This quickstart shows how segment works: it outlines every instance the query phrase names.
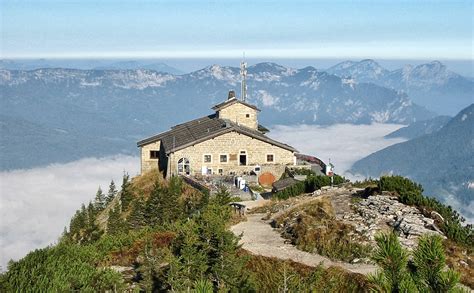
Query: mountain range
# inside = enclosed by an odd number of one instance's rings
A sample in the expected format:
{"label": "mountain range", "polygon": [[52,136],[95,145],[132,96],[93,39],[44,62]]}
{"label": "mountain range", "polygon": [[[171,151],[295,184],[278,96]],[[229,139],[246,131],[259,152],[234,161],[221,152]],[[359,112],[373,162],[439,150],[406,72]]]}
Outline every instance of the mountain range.
{"label": "mountain range", "polygon": [[367,176],[377,177],[383,174],[397,174],[409,177],[422,184],[427,194],[432,195],[460,209],[464,215],[474,219],[473,207],[474,203],[474,103],[460,112],[440,129],[429,134],[423,135],[408,141],[391,146],[374,153],[363,159],[356,162],[351,169],[352,173]]}
{"label": "mountain range", "polygon": [[350,78],[358,82],[366,82],[373,83],[378,85],[403,91],[416,103],[422,105],[439,114],[448,115],[454,115],[461,109],[471,104],[474,100],[474,83],[472,79],[464,77],[447,69],[445,65],[438,61],[417,65],[418,66],[407,65],[399,69],[391,71],[384,68],[372,59],[367,59],[359,62],[347,61],[338,64],[328,69],[327,72],[343,78]]}
{"label": "mountain range", "polygon": [[[125,70],[85,70],[54,68],[31,70],[0,70],[0,83],[2,131],[1,147],[2,151],[1,164],[3,169],[25,168],[42,165],[46,162],[60,162],[76,160],[78,156],[100,156],[117,152],[136,153],[135,141],[164,130],[173,125],[198,117],[209,114],[212,106],[226,99],[228,90],[240,88],[239,68],[213,65],[188,74],[176,75],[143,69]],[[317,124],[326,125],[336,123],[407,123],[432,118],[435,114],[412,102],[406,94],[370,83],[358,83],[308,67],[300,69],[292,69],[273,63],[260,63],[248,68],[248,100],[262,109],[259,122],[265,125],[282,124]],[[26,133],[35,137],[36,143],[22,139]],[[71,141],[75,141],[75,151],[69,151]],[[33,129],[41,129],[41,135],[35,135]],[[113,147],[107,147],[112,139],[115,143]]]}
{"label": "mountain range", "polygon": [[[240,68],[214,65],[186,74],[175,74],[164,72],[174,70],[165,64],[128,61],[103,64],[95,62],[86,65],[97,68],[89,70],[57,68],[47,68],[31,70],[0,69],[0,94],[2,101],[0,113],[2,135],[0,147],[2,151],[0,159],[2,169],[26,168],[50,163],[71,161],[86,156],[101,156],[119,153],[136,154],[135,141],[193,118],[209,114],[211,106],[225,100],[228,90],[240,88]],[[401,80],[397,83],[393,77],[397,71],[388,71],[370,59],[358,62],[346,61],[323,72],[312,67],[295,69],[268,62],[256,64],[248,68],[248,102],[255,104],[262,110],[259,123],[269,126],[276,124],[312,124],[327,125],[337,123],[386,123],[413,124],[409,129],[416,134],[410,138],[431,132],[427,124],[435,123],[431,128],[436,129],[436,114],[413,102],[404,89]],[[419,84],[425,79],[425,88],[435,88],[435,84],[456,84],[451,81],[453,76],[466,83],[463,77],[448,72],[443,65],[434,62],[416,67],[411,72],[424,72],[423,75],[412,73],[409,84]],[[8,67],[7,60],[2,60],[1,68]],[[32,144],[23,137],[28,137],[37,143]],[[48,67],[45,60],[39,60],[40,64]],[[472,89],[469,85],[460,90]],[[145,65],[152,69],[142,69]],[[73,142],[75,147],[67,146]]]}
{"label": "mountain range", "polygon": [[184,72],[176,68],[155,60],[131,60],[123,61],[119,60],[85,59],[38,59],[18,60],[0,59],[0,69],[15,70],[31,70],[51,68],[67,68],[89,70],[93,69],[102,70],[124,70],[147,69],[165,73],[169,73],[177,75],[184,74]]}

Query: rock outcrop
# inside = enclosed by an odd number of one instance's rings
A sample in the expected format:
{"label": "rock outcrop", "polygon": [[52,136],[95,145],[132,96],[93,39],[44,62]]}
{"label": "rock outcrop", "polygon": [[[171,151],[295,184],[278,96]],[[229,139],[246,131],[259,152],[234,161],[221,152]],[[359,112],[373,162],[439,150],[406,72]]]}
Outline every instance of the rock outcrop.
{"label": "rock outcrop", "polygon": [[410,249],[414,247],[419,236],[428,233],[436,234],[444,236],[436,226],[434,219],[426,217],[415,207],[406,205],[399,202],[395,196],[385,195],[373,195],[352,204],[355,213],[346,213],[343,217],[344,220],[350,222],[356,227],[356,231],[364,235],[373,240],[376,233],[391,227],[399,232],[399,237],[402,245]]}

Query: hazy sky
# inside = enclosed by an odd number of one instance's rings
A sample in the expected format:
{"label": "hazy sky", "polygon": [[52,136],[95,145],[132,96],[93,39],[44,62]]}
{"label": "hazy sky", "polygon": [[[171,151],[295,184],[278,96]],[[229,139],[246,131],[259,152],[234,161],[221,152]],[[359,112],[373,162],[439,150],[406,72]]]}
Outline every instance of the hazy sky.
{"label": "hazy sky", "polygon": [[435,59],[473,59],[473,1],[251,1],[216,0],[212,1],[103,1],[99,0],[61,1],[29,1],[1,0],[1,54],[3,58],[36,57],[209,57],[217,58],[240,57],[244,50],[249,57],[336,58]]}

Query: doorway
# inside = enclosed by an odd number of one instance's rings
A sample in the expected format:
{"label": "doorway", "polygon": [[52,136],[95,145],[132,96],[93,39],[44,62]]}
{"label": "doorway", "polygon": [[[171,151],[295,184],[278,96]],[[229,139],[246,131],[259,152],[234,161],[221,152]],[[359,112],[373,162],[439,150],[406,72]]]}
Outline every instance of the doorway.
{"label": "doorway", "polygon": [[239,158],[239,165],[242,166],[246,166],[247,164],[247,155],[246,151],[240,151]]}

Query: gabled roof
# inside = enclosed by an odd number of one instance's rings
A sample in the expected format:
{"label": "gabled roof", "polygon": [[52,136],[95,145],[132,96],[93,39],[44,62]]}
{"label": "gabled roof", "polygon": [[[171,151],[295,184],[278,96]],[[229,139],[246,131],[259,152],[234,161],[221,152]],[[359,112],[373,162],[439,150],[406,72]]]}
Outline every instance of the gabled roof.
{"label": "gabled roof", "polygon": [[213,110],[218,111],[220,110],[236,103],[239,103],[256,110],[258,111],[262,111],[254,105],[247,103],[238,99],[234,97],[212,107]]}
{"label": "gabled roof", "polygon": [[237,124],[225,119],[219,119],[215,114],[203,117],[181,124],[174,126],[170,130],[156,135],[138,142],[136,146],[140,147],[160,140],[167,154],[171,153],[176,151],[226,133],[234,131],[285,149],[295,152],[297,152],[297,150],[286,144],[274,140],[266,136],[262,133],[256,130]]}

